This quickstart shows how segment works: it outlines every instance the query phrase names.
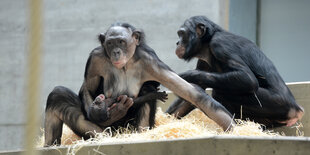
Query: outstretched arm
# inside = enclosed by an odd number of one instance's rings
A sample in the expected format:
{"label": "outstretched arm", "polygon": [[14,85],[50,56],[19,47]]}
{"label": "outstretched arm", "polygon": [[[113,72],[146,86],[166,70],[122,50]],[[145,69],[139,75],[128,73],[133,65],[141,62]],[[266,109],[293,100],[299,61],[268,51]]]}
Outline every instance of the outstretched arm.
{"label": "outstretched arm", "polygon": [[187,82],[172,71],[164,68],[165,67],[161,67],[165,64],[157,65],[152,65],[158,63],[158,62],[154,63],[150,62],[149,67],[149,73],[153,79],[159,82],[166,87],[175,93],[175,94],[188,101],[204,112],[209,117],[222,127],[224,131],[229,130],[234,122],[232,119],[232,115],[226,110],[227,109],[211,97],[205,93],[197,90],[196,88]]}

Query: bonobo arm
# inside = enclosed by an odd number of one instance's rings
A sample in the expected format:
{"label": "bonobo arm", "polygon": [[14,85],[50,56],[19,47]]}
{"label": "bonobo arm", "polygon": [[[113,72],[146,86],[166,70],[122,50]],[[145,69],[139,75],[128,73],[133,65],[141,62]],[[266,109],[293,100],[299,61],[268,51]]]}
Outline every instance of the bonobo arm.
{"label": "bonobo arm", "polygon": [[161,102],[165,102],[165,99],[166,101],[168,95],[167,95],[165,91],[161,92],[152,92],[145,95],[141,96],[138,97],[133,99],[134,105],[134,106],[138,106],[139,104],[144,103],[148,101],[154,100],[158,100],[156,99],[163,101]]}
{"label": "bonobo arm", "polygon": [[[97,69],[98,63],[98,58],[95,57],[97,56],[93,56],[93,52],[92,52],[89,57],[85,68],[84,80],[79,92],[79,96],[82,101],[83,105],[84,105],[84,109],[88,115],[90,106],[93,102],[95,97],[96,91],[98,88],[100,81],[100,74],[103,74]],[[97,61],[97,65],[96,63]]]}
{"label": "bonobo arm", "polygon": [[[89,108],[91,104],[92,104],[94,100],[91,94],[91,93],[95,91],[95,88],[92,86],[86,83],[91,83],[86,80],[84,80],[84,81],[81,88],[79,92],[79,95],[81,99],[84,106],[84,108],[87,114],[89,113]],[[92,84],[99,84],[99,78],[97,81],[97,78],[95,78],[91,80],[92,82]]]}
{"label": "bonobo arm", "polygon": [[205,88],[215,88],[213,89],[228,91],[242,93],[251,93],[257,91],[258,87],[258,82],[254,74],[242,59],[236,54],[232,54],[228,52],[224,53],[225,48],[219,45],[213,45],[212,52],[216,59],[223,64],[224,64],[228,71],[223,71],[223,73],[208,72],[196,70],[191,70],[180,74],[180,77],[191,83],[194,83]]}
{"label": "bonobo arm", "polygon": [[[156,80],[182,98],[188,101],[194,105],[201,110],[213,120],[222,127],[224,131],[231,129],[231,124],[233,124],[232,115],[222,105],[205,93],[199,91],[193,86],[180,77],[175,73],[167,68],[165,64],[161,62],[155,60],[151,60],[146,62],[147,70],[153,80]],[[162,63],[159,66],[155,64]]]}

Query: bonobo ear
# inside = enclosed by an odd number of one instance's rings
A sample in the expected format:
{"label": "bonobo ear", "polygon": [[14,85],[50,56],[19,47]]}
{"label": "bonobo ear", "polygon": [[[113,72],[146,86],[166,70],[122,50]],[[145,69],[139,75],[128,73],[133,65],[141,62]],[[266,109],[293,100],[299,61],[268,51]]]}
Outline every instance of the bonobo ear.
{"label": "bonobo ear", "polygon": [[140,30],[135,30],[132,34],[132,36],[134,39],[137,46],[139,45],[141,40],[142,34],[143,32]]}
{"label": "bonobo ear", "polygon": [[196,32],[199,37],[200,38],[204,36],[206,32],[206,26],[204,24],[200,23],[198,24],[197,24],[196,28]]}
{"label": "bonobo ear", "polygon": [[104,33],[100,33],[102,34],[99,34],[98,39],[103,46],[105,39],[105,37]]}

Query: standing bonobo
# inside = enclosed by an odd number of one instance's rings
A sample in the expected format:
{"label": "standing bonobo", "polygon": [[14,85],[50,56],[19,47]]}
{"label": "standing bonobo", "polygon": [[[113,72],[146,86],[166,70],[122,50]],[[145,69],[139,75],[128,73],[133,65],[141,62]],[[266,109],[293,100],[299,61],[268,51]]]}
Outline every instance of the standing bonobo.
{"label": "standing bonobo", "polygon": [[[244,119],[248,118],[257,122],[263,124],[267,127],[290,126],[294,124],[303,117],[303,108],[296,104],[294,97],[284,82],[273,64],[254,43],[243,37],[235,35],[224,30],[214,23],[203,16],[195,16],[185,21],[178,31],[179,40],[177,43],[176,55],[180,58],[189,61],[195,57],[199,59],[196,70],[191,70],[179,75],[187,81],[198,85],[203,88],[213,88],[212,96],[238,118]],[[178,98],[169,108],[167,112],[177,114],[182,117],[195,108],[190,104]]]}
{"label": "standing bonobo", "polygon": [[[145,42],[145,36],[143,32],[126,23],[115,23],[105,33],[99,35],[99,39],[101,46],[93,50],[88,59],[85,71],[84,82],[81,88],[78,96],[67,88],[61,87],[56,87],[50,94],[47,101],[45,120],[45,145],[59,144],[62,132],[62,124],[65,123],[77,134],[85,138],[93,136],[93,131],[102,132],[104,127],[111,126],[117,127],[123,126],[127,123],[133,124],[138,130],[145,127],[153,127],[154,123],[156,104],[153,100],[137,105],[132,98],[146,96],[157,92],[158,83],[162,84],[184,99],[192,103],[220,125],[225,130],[229,128],[232,122],[232,116],[224,107],[202,91],[189,84],[175,73],[157,57],[156,53]],[[152,97],[163,100],[166,99],[165,93]],[[102,117],[94,118],[98,113],[102,113]],[[137,98],[137,102],[143,102],[143,99]],[[116,99],[116,103],[107,99]],[[100,104],[95,110],[92,107]],[[95,114],[90,114],[91,111],[95,111]],[[99,95],[98,99],[94,100]]]}

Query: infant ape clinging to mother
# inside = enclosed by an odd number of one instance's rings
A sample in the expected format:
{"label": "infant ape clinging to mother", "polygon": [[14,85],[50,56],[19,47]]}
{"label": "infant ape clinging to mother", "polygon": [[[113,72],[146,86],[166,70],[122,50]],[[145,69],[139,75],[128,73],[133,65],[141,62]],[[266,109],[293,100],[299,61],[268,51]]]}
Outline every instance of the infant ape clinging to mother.
{"label": "infant ape clinging to mother", "polygon": [[125,116],[129,108],[133,106],[133,107],[137,107],[146,102],[158,99],[162,101],[163,103],[167,99],[167,95],[165,91],[163,92],[151,92],[142,96],[132,99],[133,98],[128,98],[127,95],[122,95],[117,98],[107,98],[102,94],[98,95],[90,106],[89,108],[89,112],[87,118],[93,122],[97,122],[97,124],[101,127],[106,127],[110,126],[115,122],[119,120]]}

